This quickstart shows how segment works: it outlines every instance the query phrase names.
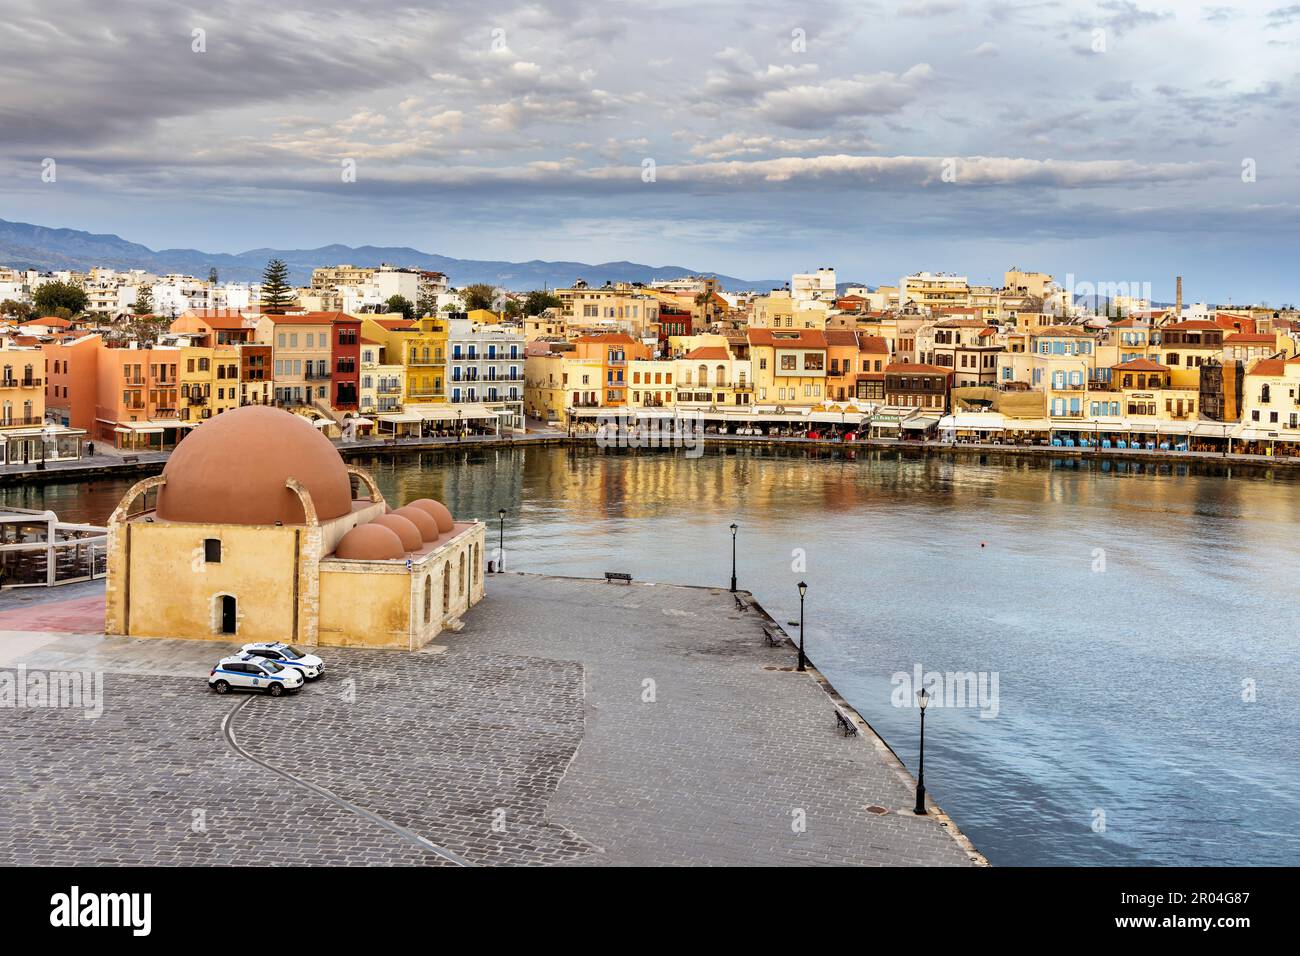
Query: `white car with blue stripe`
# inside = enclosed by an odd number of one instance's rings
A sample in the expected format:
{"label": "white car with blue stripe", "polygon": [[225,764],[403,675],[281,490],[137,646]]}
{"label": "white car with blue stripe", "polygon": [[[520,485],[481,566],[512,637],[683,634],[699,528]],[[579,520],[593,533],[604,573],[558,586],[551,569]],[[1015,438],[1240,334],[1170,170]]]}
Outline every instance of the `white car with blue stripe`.
{"label": "white car with blue stripe", "polygon": [[276,662],[245,654],[223,658],[211,671],[208,684],[219,694],[225,694],[232,690],[260,690],[275,697],[287,692],[296,692],[304,686],[305,680],[301,671],[285,667]]}
{"label": "white car with blue stripe", "polygon": [[243,653],[258,656],[275,662],[280,665],[300,670],[306,679],[314,680],[324,675],[324,661],[315,655],[305,653],[289,644],[281,642],[246,643],[241,649]]}

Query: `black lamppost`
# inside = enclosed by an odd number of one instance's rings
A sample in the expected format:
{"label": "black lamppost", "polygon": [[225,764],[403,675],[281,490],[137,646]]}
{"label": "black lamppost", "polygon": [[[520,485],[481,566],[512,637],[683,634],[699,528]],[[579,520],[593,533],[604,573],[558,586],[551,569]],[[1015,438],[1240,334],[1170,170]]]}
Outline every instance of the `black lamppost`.
{"label": "black lamppost", "polygon": [[804,645],[804,601],[808,586],[805,582],[801,581],[798,585],[798,589],[800,598],[800,637],[798,663],[797,670],[801,672],[806,671],[806,659]]}
{"label": "black lamppost", "polygon": [[916,796],[916,803],[914,809],[916,815],[926,815],[925,800],[925,790],[923,772],[924,746],[924,721],[925,711],[931,696],[924,687],[917,694],[917,701],[920,711],[920,744]]}
{"label": "black lamppost", "polygon": [[457,409],[457,442],[459,443],[462,439],[463,429],[463,425],[462,421],[463,417],[463,409]]}
{"label": "black lamppost", "polygon": [[499,574],[503,571],[504,561],[504,520],[506,513],[505,509],[499,509],[499,518],[500,522],[499,535],[498,563],[497,570]]}
{"label": "black lamppost", "polygon": [[730,529],[733,540],[732,567],[730,586],[730,592],[735,593],[737,589],[736,566],[736,537],[738,528],[738,524],[732,523]]}

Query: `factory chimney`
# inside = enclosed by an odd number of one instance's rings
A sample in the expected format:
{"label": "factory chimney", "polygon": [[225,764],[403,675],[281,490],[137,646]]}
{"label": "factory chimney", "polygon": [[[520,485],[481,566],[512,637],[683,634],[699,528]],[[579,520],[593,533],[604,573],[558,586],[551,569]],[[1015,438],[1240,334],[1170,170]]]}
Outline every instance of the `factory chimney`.
{"label": "factory chimney", "polygon": [[1183,309],[1182,276],[1176,276],[1176,308],[1175,321],[1182,321]]}

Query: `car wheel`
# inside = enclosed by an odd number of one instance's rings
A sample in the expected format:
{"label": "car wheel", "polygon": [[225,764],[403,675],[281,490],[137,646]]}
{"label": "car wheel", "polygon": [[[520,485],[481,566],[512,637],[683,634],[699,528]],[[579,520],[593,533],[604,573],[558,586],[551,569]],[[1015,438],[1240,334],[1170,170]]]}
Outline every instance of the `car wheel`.
{"label": "car wheel", "polygon": [[283,692],[283,685],[279,682],[272,682],[267,686],[267,691],[271,696],[276,697],[280,696]]}
{"label": "car wheel", "polygon": [[230,690],[230,685],[225,680],[218,680],[213,686],[213,688],[217,694],[225,694]]}

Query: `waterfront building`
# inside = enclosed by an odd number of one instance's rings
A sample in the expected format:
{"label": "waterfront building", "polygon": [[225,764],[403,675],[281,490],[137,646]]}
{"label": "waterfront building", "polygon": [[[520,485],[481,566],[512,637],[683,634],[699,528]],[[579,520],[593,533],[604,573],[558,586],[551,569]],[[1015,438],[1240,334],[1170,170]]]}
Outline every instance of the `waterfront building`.
{"label": "waterfront building", "polygon": [[858,341],[858,355],[856,371],[853,377],[853,393],[855,400],[884,403],[884,369],[890,362],[887,342],[881,337],[859,333],[857,337]]}
{"label": "waterfront building", "polygon": [[[628,361],[628,372],[631,385],[628,400],[628,407],[633,410],[652,408],[672,409],[675,405],[675,370],[682,365],[683,360],[676,363],[668,361],[652,359],[633,359]],[[720,348],[712,351],[726,355],[725,349]]]}
{"label": "waterfront building", "polygon": [[343,313],[317,312],[260,316],[256,328],[256,341],[273,346],[274,401],[281,406],[328,406],[331,393],[331,371],[334,323],[336,319],[349,320]]}
{"label": "waterfront building", "polygon": [[233,346],[239,357],[239,405],[262,405],[271,404],[273,400],[273,346],[251,341],[244,341]]}
{"label": "waterfront building", "polygon": [[0,340],[0,464],[22,463],[74,459],[80,456],[84,431],[46,420],[46,359],[42,349],[31,346],[15,346]]}
{"label": "waterfront building", "polygon": [[[459,629],[459,618],[483,597],[484,525],[476,521],[456,521],[444,506],[424,498],[392,511],[369,473],[344,463],[334,446],[304,419],[273,407],[248,406],[228,413],[195,430],[170,457],[162,473],[133,485],[109,520],[105,631],[109,635],[210,640],[283,641],[306,646],[327,645],[418,649],[449,628]],[[141,508],[150,494],[156,502],[152,508]]]}
{"label": "waterfront building", "polygon": [[568,407],[565,387],[565,357],[572,354],[572,346],[565,342],[535,340],[525,343],[525,363],[524,402],[526,414],[554,427],[566,427],[568,418]]}
{"label": "waterfront building", "polygon": [[679,410],[723,410],[729,408],[747,411],[754,394],[754,385],[749,360],[736,360],[725,347],[705,346],[694,349],[672,363],[649,363],[664,365],[672,372],[670,379],[676,381],[675,404]]}
{"label": "waterfront building", "polygon": [[447,386],[449,399],[463,420],[477,420],[478,424],[489,423],[499,431],[503,428],[519,432],[525,429],[523,413],[524,367],[524,335],[521,328],[494,321],[476,321],[473,317],[453,317],[447,320]]}
{"label": "waterfront building", "polygon": [[349,315],[340,315],[332,322],[330,391],[329,406],[334,412],[357,410],[359,402],[360,366],[360,319]]}
{"label": "waterfront building", "polygon": [[793,274],[791,278],[790,290],[792,299],[797,303],[813,301],[834,302],[836,295],[836,270],[830,267],[823,267],[811,273]]}
{"label": "waterfront building", "polygon": [[1271,452],[1279,441],[1291,443],[1300,442],[1300,356],[1288,359],[1272,358],[1256,360],[1246,373],[1243,390],[1241,424],[1234,437],[1249,444],[1242,451]]}
{"label": "waterfront building", "polygon": [[240,402],[239,376],[240,354],[234,346],[227,345],[217,347],[181,346],[178,369],[179,387],[179,417],[182,422],[201,422],[239,406]]}
{"label": "waterfront building", "polygon": [[132,450],[163,450],[174,447],[184,426],[179,417],[179,348],[163,346],[143,349],[132,347],[109,348],[98,334],[67,336],[43,346],[50,378],[46,391],[46,404],[63,424],[85,432],[90,440]]}
{"label": "waterfront building", "polygon": [[826,399],[839,402],[851,400],[856,397],[856,385],[860,352],[857,332],[850,328],[828,328],[825,333],[828,359]]}
{"label": "waterfront building", "polygon": [[604,407],[620,407],[626,405],[629,382],[627,364],[630,359],[650,359],[651,348],[621,332],[582,336],[574,340],[574,358],[584,362],[594,360],[599,361],[601,373],[596,385],[599,392],[599,406]]}
{"label": "waterfront building", "polygon": [[359,410],[362,415],[399,414],[403,407],[403,384],[405,380],[404,369],[400,362],[387,362],[385,345],[363,337],[360,341],[360,365]]}
{"label": "waterfront building", "polygon": [[923,328],[918,334],[918,348],[922,363],[952,369],[955,387],[994,386],[998,380],[998,355],[1005,348],[998,338],[998,330],[983,320],[971,318],[948,318]]}
{"label": "waterfront building", "polygon": [[811,329],[797,330],[760,329],[749,329],[747,334],[754,385],[754,403],[784,406],[810,406],[823,403],[825,397],[828,342],[824,331]]}
{"label": "waterfront building", "polygon": [[1159,342],[1158,361],[1171,370],[1173,384],[1193,388],[1198,387],[1200,367],[1208,361],[1222,361],[1225,331],[1215,323],[1205,318],[1169,323],[1158,327]]}
{"label": "waterfront building", "polygon": [[1290,351],[1290,341],[1286,335],[1273,333],[1256,333],[1236,332],[1227,334],[1223,340],[1222,360],[1249,363],[1257,359],[1268,358]]}

